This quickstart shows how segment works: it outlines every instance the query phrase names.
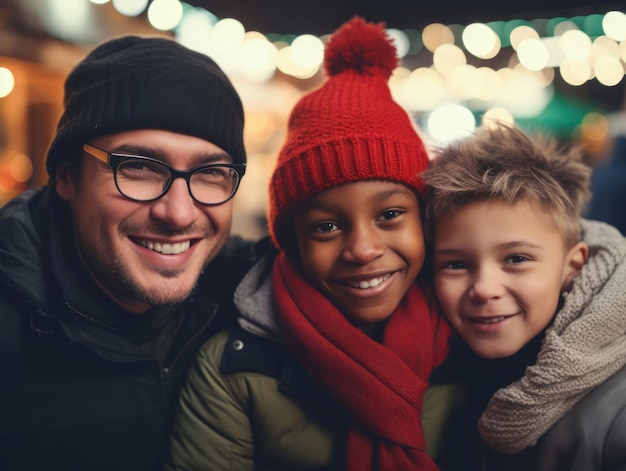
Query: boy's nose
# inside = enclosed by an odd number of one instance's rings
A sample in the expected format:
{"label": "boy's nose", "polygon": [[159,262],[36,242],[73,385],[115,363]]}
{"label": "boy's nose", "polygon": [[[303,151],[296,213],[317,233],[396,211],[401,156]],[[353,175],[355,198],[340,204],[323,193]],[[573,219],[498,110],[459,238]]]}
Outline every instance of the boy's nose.
{"label": "boy's nose", "polygon": [[492,299],[500,298],[504,292],[504,288],[497,274],[492,270],[485,269],[478,271],[474,276],[469,291],[469,297],[473,300],[479,302],[486,302]]}

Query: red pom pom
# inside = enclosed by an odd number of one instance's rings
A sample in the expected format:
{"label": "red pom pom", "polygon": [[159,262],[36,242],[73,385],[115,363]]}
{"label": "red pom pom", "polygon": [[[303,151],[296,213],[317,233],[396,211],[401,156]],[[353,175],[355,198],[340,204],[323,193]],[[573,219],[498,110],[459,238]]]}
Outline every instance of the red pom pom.
{"label": "red pom pom", "polygon": [[388,79],[398,64],[396,49],[391,40],[386,33],[384,24],[367,23],[362,17],[355,17],[342,26],[333,34],[326,47],[324,65],[327,74],[331,76],[339,74],[347,70],[352,69],[364,75],[379,75]]}

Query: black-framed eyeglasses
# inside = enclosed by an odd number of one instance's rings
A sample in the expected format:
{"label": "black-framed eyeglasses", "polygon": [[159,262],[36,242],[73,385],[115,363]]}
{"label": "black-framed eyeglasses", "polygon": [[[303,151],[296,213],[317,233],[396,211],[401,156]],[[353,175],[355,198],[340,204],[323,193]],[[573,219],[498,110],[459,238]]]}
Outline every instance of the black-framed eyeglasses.
{"label": "black-framed eyeglasses", "polygon": [[149,157],[111,153],[88,144],[84,144],[83,149],[86,153],[108,164],[112,169],[116,186],[120,194],[131,200],[142,202],[154,201],[166,194],[175,178],[183,178],[187,183],[189,192],[194,201],[204,205],[220,205],[231,199],[236,193],[246,168],[246,164],[227,164],[223,163],[204,165],[183,171],[175,169],[163,162]]}

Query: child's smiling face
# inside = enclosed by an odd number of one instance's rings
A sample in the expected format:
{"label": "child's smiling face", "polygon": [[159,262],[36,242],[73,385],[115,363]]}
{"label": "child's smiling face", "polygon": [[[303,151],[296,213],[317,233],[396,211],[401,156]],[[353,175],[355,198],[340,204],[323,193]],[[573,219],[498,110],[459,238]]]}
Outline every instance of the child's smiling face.
{"label": "child's smiling face", "polygon": [[436,221],[434,255],[434,277],[436,292],[443,311],[453,327],[478,355],[487,358],[500,358],[513,355],[547,326],[557,311],[561,293],[586,261],[587,247],[582,241],[571,248],[566,247],[562,235],[538,206],[522,202],[511,204],[496,200],[484,200],[470,203]]}
{"label": "child's smiling face", "polygon": [[423,267],[425,253],[420,208],[416,194],[406,185],[389,181],[367,180],[340,185],[323,191],[306,200],[295,212],[294,224],[303,270],[313,285],[335,304],[353,324],[367,324],[381,322],[392,314]]}

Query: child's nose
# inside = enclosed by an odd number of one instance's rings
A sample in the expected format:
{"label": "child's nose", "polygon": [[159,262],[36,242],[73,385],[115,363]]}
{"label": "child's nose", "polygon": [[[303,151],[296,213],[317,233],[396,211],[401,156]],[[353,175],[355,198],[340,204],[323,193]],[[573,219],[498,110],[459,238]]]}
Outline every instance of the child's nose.
{"label": "child's nose", "polygon": [[361,264],[365,264],[374,260],[384,254],[386,246],[382,238],[377,232],[376,228],[365,225],[361,225],[352,228],[346,242],[343,254],[343,258],[348,261]]}
{"label": "child's nose", "polygon": [[504,292],[504,287],[495,269],[481,269],[473,276],[469,292],[469,297],[473,300],[479,302],[486,302],[492,299],[500,298]]}

